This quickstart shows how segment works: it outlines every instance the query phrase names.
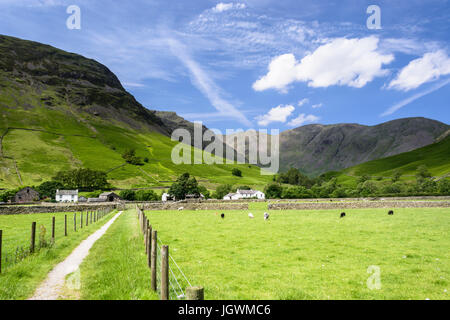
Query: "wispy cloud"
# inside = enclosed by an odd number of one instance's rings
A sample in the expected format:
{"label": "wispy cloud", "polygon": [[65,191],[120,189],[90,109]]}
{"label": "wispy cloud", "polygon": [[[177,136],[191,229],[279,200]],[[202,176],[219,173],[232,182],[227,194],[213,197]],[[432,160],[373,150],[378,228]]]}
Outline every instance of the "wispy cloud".
{"label": "wispy cloud", "polygon": [[423,91],[412,96],[394,105],[381,114],[382,117],[390,115],[394,113],[405,106],[411,103],[424,96],[432,93],[436,91],[450,83],[450,78],[436,84],[427,90]]}
{"label": "wispy cloud", "polygon": [[186,47],[179,41],[174,38],[167,38],[166,40],[173,55],[177,57],[190,72],[192,82],[205,96],[209,100],[211,104],[222,116],[234,118],[243,124],[250,127],[251,123],[242,112],[237,109],[234,105],[223,98],[221,93],[222,91],[213,80],[205,71],[191,56],[188,52]]}
{"label": "wispy cloud", "polygon": [[301,114],[296,118],[292,120],[288,123],[289,126],[294,127],[298,127],[307,123],[313,123],[317,122],[320,118],[314,115],[307,115],[303,113],[304,114]]}

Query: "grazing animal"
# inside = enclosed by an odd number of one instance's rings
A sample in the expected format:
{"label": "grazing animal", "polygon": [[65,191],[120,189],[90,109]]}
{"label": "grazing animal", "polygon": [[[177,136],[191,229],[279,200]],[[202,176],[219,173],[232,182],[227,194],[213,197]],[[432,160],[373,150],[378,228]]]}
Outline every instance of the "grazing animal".
{"label": "grazing animal", "polygon": [[394,211],[392,210],[391,209],[388,213],[388,215],[394,215]]}
{"label": "grazing animal", "polygon": [[342,218],[346,217],[346,213],[344,212],[343,211],[340,215],[340,218]]}
{"label": "grazing animal", "polygon": [[223,212],[221,215],[222,220],[223,219],[225,218],[225,214]]}
{"label": "grazing animal", "polygon": [[180,207],[179,206],[178,211],[180,211],[184,210],[184,207]]}
{"label": "grazing animal", "polygon": [[248,216],[251,220],[252,219],[254,218],[254,215],[251,213],[249,213]]}
{"label": "grazing animal", "polygon": [[264,220],[269,220],[269,215],[266,211],[266,213],[264,213]]}

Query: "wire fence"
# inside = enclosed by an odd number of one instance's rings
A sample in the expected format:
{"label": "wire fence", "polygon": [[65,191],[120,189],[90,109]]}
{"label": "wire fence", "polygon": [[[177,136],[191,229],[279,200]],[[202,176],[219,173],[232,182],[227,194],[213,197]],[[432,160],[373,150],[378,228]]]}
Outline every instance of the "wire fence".
{"label": "wire fence", "polygon": [[44,250],[51,250],[57,247],[58,242],[76,232],[89,227],[89,225],[94,224],[113,211],[111,208],[70,214],[40,214],[14,217],[8,216],[0,227],[0,274],[5,272],[15,265],[21,262],[31,255],[39,253]]}
{"label": "wire fence", "polygon": [[[166,261],[162,260],[164,250],[168,250],[164,245],[162,240],[157,235],[156,230],[153,230],[144,212],[136,205],[136,208],[141,227],[146,243],[147,253],[151,258],[156,257],[156,263],[149,263],[150,269],[155,268],[156,272],[156,277],[151,279],[152,282],[156,280],[156,283],[152,283],[152,288],[156,289],[161,299],[164,299],[164,292],[168,291],[168,300],[182,300],[189,299],[187,291],[195,291],[195,296],[202,300],[203,298],[203,287],[193,287],[191,282],[170,253],[166,256]],[[163,277],[167,273],[167,284]],[[167,265],[167,270],[163,270],[163,266]],[[156,249],[156,253],[152,251]],[[168,286],[165,288],[162,286]]]}

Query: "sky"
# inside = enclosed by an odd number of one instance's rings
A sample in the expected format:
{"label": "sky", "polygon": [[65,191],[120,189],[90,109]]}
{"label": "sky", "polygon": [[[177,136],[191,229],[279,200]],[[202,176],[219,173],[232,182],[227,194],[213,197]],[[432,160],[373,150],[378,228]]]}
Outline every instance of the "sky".
{"label": "sky", "polygon": [[[195,0],[134,0],[130,1],[96,0],[0,0],[0,34],[41,42],[97,60],[116,74],[125,88],[144,106],[153,110],[173,111],[190,121],[202,121],[208,128],[224,131],[228,129],[278,129],[282,131],[308,124],[358,123],[372,125],[404,117],[427,117],[450,124],[450,0],[407,0],[387,1],[337,0],[333,1],[301,0],[247,0],[235,1]],[[74,5],[80,9],[80,29],[68,28],[67,21],[75,13],[67,8]]]}

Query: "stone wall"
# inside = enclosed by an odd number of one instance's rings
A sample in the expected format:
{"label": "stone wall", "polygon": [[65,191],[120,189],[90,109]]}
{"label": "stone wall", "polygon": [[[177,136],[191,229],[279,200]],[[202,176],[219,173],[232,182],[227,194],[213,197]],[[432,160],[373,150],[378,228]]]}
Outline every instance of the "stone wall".
{"label": "stone wall", "polygon": [[322,210],[345,209],[381,208],[430,208],[435,207],[446,208],[450,208],[450,201],[360,201],[356,202],[308,202],[302,203],[298,202],[284,203],[270,203],[268,207],[271,210]]}
{"label": "stone wall", "polygon": [[20,206],[16,205],[12,206],[0,206],[0,215],[26,214],[45,213],[70,212],[95,211],[106,208],[111,210],[116,209],[121,209],[121,204],[115,203],[109,203],[105,204],[56,204],[40,205]]}
{"label": "stone wall", "polygon": [[143,204],[144,210],[178,210],[181,206],[185,210],[244,210],[248,210],[248,203],[213,203],[206,201],[208,202],[195,202],[181,203],[177,202],[173,203],[149,203]]}

